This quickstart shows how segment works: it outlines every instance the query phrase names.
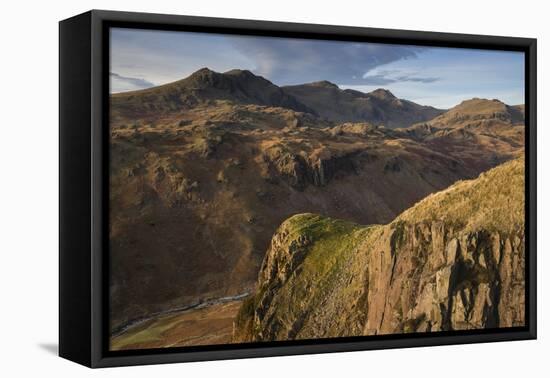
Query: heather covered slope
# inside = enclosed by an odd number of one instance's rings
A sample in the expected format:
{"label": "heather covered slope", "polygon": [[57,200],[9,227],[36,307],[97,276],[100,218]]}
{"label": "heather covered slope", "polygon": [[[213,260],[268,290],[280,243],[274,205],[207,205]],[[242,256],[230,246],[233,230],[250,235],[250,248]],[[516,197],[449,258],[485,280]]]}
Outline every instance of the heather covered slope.
{"label": "heather covered slope", "polygon": [[284,221],[273,237],[259,274],[257,294],[244,303],[236,320],[234,341],[262,341],[396,333],[520,326],[524,324],[525,283],[524,206],[524,158],[509,162],[480,175],[477,179],[458,182],[447,189],[429,196],[404,212],[387,225],[362,226],[313,214],[297,214]]}

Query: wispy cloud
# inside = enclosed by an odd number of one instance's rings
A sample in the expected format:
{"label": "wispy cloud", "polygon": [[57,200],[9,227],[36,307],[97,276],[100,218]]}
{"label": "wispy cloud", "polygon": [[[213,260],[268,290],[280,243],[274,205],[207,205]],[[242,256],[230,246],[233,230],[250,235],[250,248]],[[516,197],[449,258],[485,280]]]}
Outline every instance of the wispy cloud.
{"label": "wispy cloud", "polygon": [[110,78],[111,92],[121,92],[142,89],[152,87],[156,84],[141,78],[129,77],[123,76],[113,72],[110,73]]}
{"label": "wispy cloud", "polygon": [[520,52],[497,51],[474,49],[430,47],[321,40],[296,39],[218,34],[114,28],[111,32],[111,92],[134,90],[167,83],[186,77],[201,67],[207,67],[221,73],[236,68],[247,69],[279,85],[290,85],[322,80],[328,80],[344,88],[352,88],[367,91],[382,87],[390,90],[398,97],[413,100],[417,99],[423,103],[440,107],[447,107],[462,99],[477,97],[497,98],[511,104],[524,102],[524,55]]}
{"label": "wispy cloud", "polygon": [[333,81],[339,84],[365,84],[364,74],[377,67],[400,60],[416,58],[423,48],[415,46],[387,45],[380,44],[330,41],[301,40],[276,38],[264,39],[256,38],[252,39],[234,39],[234,46],[253,61],[255,65],[253,71],[280,84],[295,84],[309,81],[326,80]]}
{"label": "wispy cloud", "polygon": [[437,77],[430,77],[422,76],[417,72],[406,72],[399,70],[380,70],[374,69],[367,72],[363,75],[364,83],[366,85],[386,85],[398,83],[403,82],[424,83],[424,84],[436,82],[441,78]]}

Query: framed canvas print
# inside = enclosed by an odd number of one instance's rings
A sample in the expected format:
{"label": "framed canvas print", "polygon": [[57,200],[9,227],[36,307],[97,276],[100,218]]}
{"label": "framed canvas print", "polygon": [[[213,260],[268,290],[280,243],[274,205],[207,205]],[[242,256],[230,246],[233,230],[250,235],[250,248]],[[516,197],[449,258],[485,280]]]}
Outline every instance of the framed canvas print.
{"label": "framed canvas print", "polygon": [[536,338],[536,184],[536,41],[532,39],[101,11],[92,11],[60,22],[60,356],[95,367],[528,339]]}

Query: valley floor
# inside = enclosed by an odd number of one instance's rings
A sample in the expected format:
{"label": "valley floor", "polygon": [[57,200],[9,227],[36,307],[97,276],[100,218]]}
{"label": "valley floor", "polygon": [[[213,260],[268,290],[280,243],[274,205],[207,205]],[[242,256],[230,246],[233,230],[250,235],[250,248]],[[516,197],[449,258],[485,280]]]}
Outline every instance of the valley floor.
{"label": "valley floor", "polygon": [[203,308],[183,311],[159,316],[140,323],[111,338],[111,350],[122,350],[177,347],[196,345],[213,345],[230,343],[232,338],[233,322],[242,303],[242,299],[228,302],[217,303]]}

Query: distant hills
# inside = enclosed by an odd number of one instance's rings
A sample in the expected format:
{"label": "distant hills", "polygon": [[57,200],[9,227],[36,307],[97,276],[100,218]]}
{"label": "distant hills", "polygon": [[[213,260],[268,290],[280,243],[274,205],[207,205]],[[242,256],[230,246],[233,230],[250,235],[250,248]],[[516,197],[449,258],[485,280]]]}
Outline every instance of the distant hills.
{"label": "distant hills", "polygon": [[321,116],[329,120],[339,122],[368,122],[374,125],[383,125],[389,128],[406,127],[418,122],[428,121],[444,111],[432,107],[419,105],[413,102],[396,98],[390,91],[381,88],[369,93],[349,89],[343,90],[333,83],[324,81],[307,84],[283,87],[283,89],[314,110]]}
{"label": "distant hills", "polygon": [[144,115],[159,112],[181,111],[214,100],[229,100],[233,102],[244,104],[252,104],[282,107],[297,111],[314,113],[314,110],[309,108],[277,86],[260,76],[255,75],[249,71],[236,69],[223,73],[215,72],[207,68],[202,68],[186,78],[175,82],[152,88],[137,91],[127,92],[112,95],[112,103],[114,108],[123,112],[132,112]]}
{"label": "distant hills", "polygon": [[475,126],[490,126],[488,121],[493,124],[503,123],[512,124],[524,124],[524,105],[510,106],[497,99],[490,100],[477,98],[472,99],[465,100],[451,109],[430,120],[429,124],[436,127],[446,127],[451,126],[456,127],[477,125]]}
{"label": "distant hills", "polygon": [[293,86],[279,87],[262,77],[255,75],[249,71],[236,69],[223,73],[215,72],[207,68],[202,68],[186,78],[169,84],[143,90],[121,93],[112,95],[112,102],[116,110],[124,113],[145,115],[161,111],[163,112],[178,111],[214,100],[227,100],[238,103],[281,107],[320,116],[330,121],[341,122],[369,122],[375,125],[383,125],[390,128],[410,126],[415,123],[429,120],[442,113],[442,110],[427,106],[422,106],[410,101],[397,99],[390,91],[380,89],[367,93],[351,90],[342,90],[335,84],[325,81]]}
{"label": "distant hills", "polygon": [[386,224],[429,194],[440,191],[460,180],[471,179],[496,166],[524,155],[524,131],[522,106],[509,106],[497,100],[472,99],[446,111],[425,107],[394,97],[389,91],[379,90],[368,93],[339,89],[328,81],[281,88],[249,71],[235,70],[224,73],[201,69],[183,80],[150,89],[111,95],[111,131],[110,251],[112,271],[110,289],[112,330],[119,329],[136,318],[217,298],[256,292],[258,273],[277,227],[286,219],[298,213],[314,213],[359,224]]}

